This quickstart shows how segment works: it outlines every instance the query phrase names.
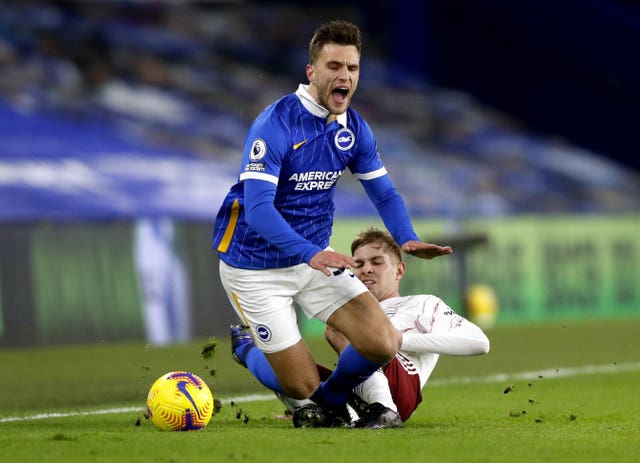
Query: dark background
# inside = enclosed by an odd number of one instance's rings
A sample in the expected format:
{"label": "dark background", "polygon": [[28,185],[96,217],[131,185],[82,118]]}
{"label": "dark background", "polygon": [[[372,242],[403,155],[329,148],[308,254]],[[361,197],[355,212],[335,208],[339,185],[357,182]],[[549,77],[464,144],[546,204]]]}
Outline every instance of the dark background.
{"label": "dark background", "polygon": [[545,134],[561,136],[574,144],[593,150],[636,169],[640,168],[637,128],[640,116],[640,3],[636,1],[608,0],[433,0],[419,1],[409,0],[400,2],[359,2],[366,17],[366,29],[371,35],[384,30],[380,43],[387,47],[388,58],[397,65],[419,73],[434,84],[468,91],[482,101],[521,120],[532,130]]}

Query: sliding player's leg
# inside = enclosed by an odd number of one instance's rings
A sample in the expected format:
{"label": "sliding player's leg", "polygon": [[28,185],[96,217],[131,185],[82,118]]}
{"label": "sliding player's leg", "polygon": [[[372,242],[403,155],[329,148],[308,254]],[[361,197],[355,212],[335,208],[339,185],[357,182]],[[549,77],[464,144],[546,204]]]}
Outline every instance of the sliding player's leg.
{"label": "sliding player's leg", "polygon": [[369,292],[363,292],[349,301],[334,312],[327,320],[327,324],[342,333],[351,342],[341,352],[336,368],[328,379],[322,383],[311,399],[323,405],[334,407],[344,404],[352,390],[393,358],[400,344],[401,337],[399,332],[393,327],[375,299]]}

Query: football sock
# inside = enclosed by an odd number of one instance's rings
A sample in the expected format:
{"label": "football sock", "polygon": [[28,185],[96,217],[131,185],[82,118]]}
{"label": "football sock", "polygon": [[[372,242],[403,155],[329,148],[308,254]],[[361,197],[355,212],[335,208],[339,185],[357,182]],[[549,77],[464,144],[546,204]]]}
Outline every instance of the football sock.
{"label": "football sock", "polygon": [[292,413],[301,408],[305,406],[314,403],[308,399],[294,399],[290,397],[280,393],[276,393],[276,395],[283,403],[287,408]]}
{"label": "football sock", "polygon": [[235,351],[237,356],[243,361],[249,370],[260,383],[275,392],[284,393],[284,392],[277,379],[272,368],[263,352],[253,344],[247,344],[238,347]]}
{"label": "football sock", "polygon": [[377,370],[367,379],[358,385],[355,389],[356,394],[368,403],[378,402],[396,412],[398,411],[397,407],[393,399],[389,386],[389,382],[382,370]]}
{"label": "football sock", "polygon": [[318,388],[310,398],[319,405],[333,408],[341,406],[345,404],[349,394],[353,388],[372,375],[372,374],[383,365],[372,362],[363,356],[350,344],[343,351],[338,360],[337,366],[326,381],[322,382]]}

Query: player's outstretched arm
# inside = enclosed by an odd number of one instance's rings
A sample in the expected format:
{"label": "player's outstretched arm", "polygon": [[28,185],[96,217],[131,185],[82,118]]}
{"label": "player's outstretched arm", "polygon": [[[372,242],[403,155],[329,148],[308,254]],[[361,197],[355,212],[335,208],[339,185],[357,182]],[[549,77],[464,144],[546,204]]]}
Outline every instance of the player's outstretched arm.
{"label": "player's outstretched arm", "polygon": [[452,249],[451,246],[441,246],[434,244],[425,243],[420,241],[408,241],[401,246],[403,251],[411,255],[422,258],[431,259],[452,253]]}
{"label": "player's outstretched arm", "polygon": [[414,309],[419,311],[420,315],[415,319],[415,326],[422,328],[403,333],[401,349],[409,352],[430,353],[458,356],[465,356],[482,355],[488,353],[490,349],[490,341],[481,328],[465,318],[457,314],[440,298],[430,295],[410,298],[415,305]]}
{"label": "player's outstretched arm", "polygon": [[415,256],[422,258],[430,259],[451,253],[453,249],[449,246],[441,246],[420,241],[413,228],[404,201],[391,182],[387,174],[372,180],[362,181],[362,185],[377,209],[387,229],[398,243],[403,243],[401,247],[403,251]]}

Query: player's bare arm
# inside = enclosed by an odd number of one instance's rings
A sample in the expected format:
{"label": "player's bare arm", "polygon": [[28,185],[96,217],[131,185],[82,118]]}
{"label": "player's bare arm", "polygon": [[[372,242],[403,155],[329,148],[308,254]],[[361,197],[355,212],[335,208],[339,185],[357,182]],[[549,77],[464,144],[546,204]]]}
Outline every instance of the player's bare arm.
{"label": "player's bare arm", "polygon": [[326,274],[327,276],[331,276],[333,269],[350,268],[356,264],[352,257],[332,251],[323,250],[314,255],[308,264],[313,268],[319,270]]}
{"label": "player's bare arm", "polygon": [[452,249],[451,246],[442,246],[434,244],[425,243],[420,241],[408,241],[401,246],[402,250],[407,253],[414,256],[426,259],[431,259],[452,253]]}

